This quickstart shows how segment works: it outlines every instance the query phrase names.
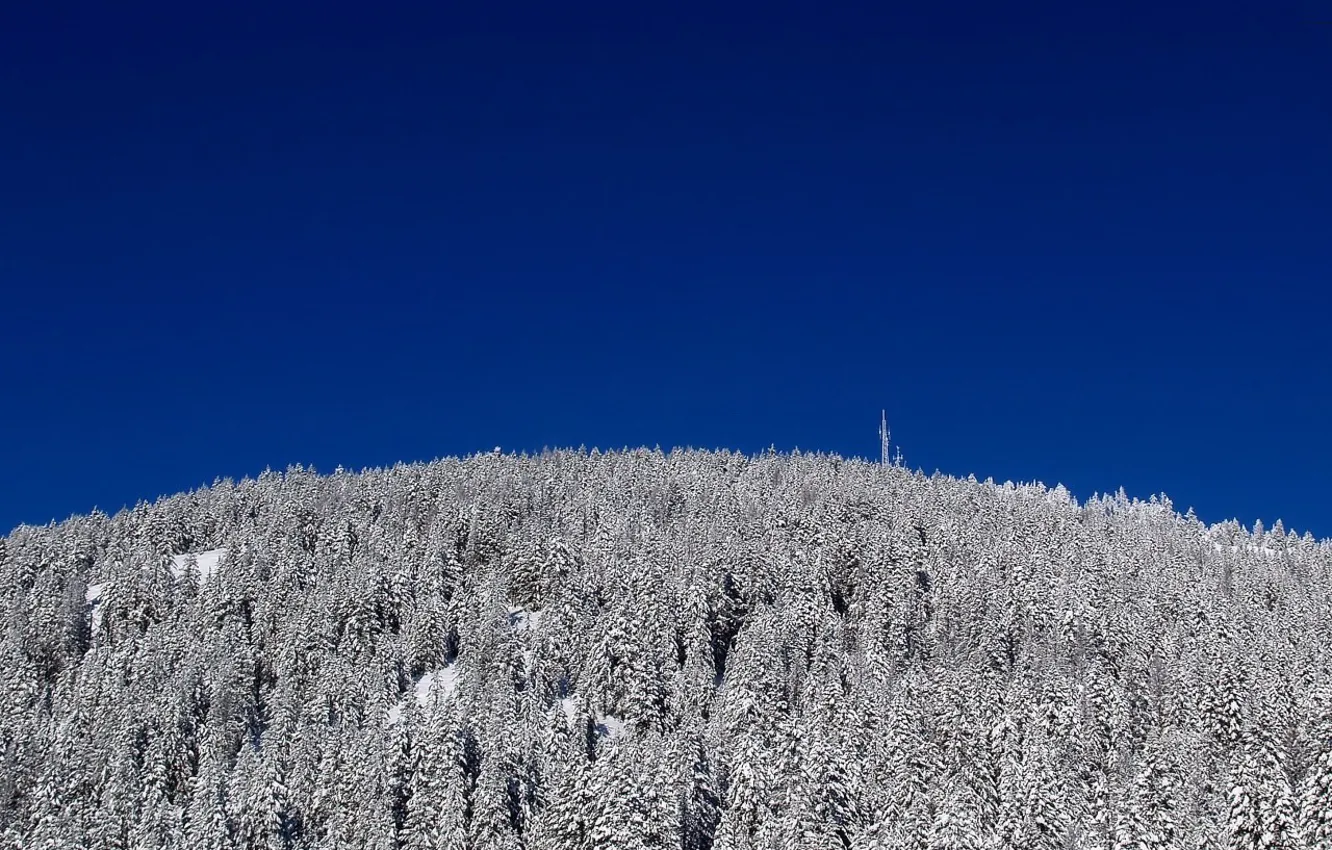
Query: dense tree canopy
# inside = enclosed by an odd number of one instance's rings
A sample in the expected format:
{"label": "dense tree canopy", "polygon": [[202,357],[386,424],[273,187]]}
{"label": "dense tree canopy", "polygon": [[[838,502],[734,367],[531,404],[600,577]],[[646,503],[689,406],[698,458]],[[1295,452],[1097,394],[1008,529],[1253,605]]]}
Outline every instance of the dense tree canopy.
{"label": "dense tree canopy", "polygon": [[638,451],[488,455],[324,477],[299,467],[45,527],[21,527],[0,541],[0,846],[7,848],[454,848],[472,850],[867,848],[1332,848],[1332,546],[1273,527],[1206,526],[1161,498],[1100,497],[1079,505],[1063,489],[963,480],[824,455]]}

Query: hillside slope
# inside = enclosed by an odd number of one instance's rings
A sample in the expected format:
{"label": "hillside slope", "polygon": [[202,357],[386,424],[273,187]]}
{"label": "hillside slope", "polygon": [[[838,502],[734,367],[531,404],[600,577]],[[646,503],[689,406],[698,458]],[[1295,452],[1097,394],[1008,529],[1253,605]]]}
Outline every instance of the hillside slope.
{"label": "hillside slope", "polygon": [[825,456],[637,451],[472,457],[326,477],[297,468],[42,528],[22,527],[0,542],[0,677],[0,845],[13,848],[726,848],[1055,848],[1332,847],[1332,546],[1276,529],[1205,526],[1161,500],[1098,499],[1079,506],[1062,489],[980,483]]}

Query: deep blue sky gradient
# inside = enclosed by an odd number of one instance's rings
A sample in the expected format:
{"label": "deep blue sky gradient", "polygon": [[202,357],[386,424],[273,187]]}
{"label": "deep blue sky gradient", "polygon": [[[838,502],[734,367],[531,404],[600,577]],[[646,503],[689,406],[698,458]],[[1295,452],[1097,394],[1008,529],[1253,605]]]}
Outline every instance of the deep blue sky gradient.
{"label": "deep blue sky gradient", "polygon": [[1258,518],[1332,537],[1332,4],[884,4],[521,4],[90,4],[25,4],[0,16],[0,530],[299,463],[353,468],[490,449],[641,445],[805,449],[874,456],[881,407],[913,468],[1064,484],[1079,497],[1123,487],[1134,496],[1163,492],[1209,521]]}

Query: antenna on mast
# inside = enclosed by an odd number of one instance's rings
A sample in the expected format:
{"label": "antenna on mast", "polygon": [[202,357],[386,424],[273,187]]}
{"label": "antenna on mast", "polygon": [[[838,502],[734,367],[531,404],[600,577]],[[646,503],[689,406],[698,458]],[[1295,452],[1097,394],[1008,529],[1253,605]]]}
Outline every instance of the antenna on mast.
{"label": "antenna on mast", "polygon": [[881,421],[879,433],[881,446],[881,465],[886,466],[890,465],[890,432],[886,418],[886,409],[881,412]]}

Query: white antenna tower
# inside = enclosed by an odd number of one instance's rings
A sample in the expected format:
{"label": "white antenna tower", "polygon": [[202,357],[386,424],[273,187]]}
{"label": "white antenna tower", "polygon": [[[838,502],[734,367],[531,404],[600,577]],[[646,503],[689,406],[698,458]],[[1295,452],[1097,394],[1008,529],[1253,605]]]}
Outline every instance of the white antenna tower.
{"label": "white antenna tower", "polygon": [[881,446],[881,465],[886,466],[890,465],[890,432],[886,418],[886,410],[881,411],[881,421],[879,434]]}

